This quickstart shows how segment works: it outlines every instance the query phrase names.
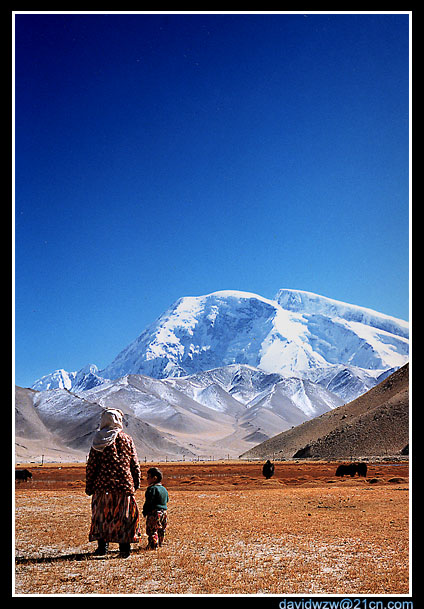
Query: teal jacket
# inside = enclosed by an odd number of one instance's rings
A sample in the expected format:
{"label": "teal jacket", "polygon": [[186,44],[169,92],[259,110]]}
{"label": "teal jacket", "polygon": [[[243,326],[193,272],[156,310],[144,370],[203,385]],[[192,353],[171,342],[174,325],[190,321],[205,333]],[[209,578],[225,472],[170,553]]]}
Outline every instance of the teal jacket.
{"label": "teal jacket", "polygon": [[143,507],[143,516],[147,516],[149,514],[154,511],[161,510],[167,510],[167,505],[169,498],[168,493],[165,487],[162,484],[158,483],[157,484],[153,484],[148,487],[145,492],[145,501]]}

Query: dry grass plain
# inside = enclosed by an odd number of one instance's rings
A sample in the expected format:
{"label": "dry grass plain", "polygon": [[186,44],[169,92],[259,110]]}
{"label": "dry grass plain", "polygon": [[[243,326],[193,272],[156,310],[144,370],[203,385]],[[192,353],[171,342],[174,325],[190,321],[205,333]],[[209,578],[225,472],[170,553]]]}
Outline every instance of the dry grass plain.
{"label": "dry grass plain", "polygon": [[[111,544],[111,551],[104,557],[92,556],[96,544],[88,542],[91,499],[84,494],[85,466],[80,464],[28,466],[33,473],[33,481],[16,483],[14,595],[160,594],[211,595],[293,594],[396,595],[409,594],[409,492],[408,463],[369,464],[367,478],[335,478],[336,463],[277,462],[275,477],[266,481],[261,474],[261,462],[202,462],[196,463],[160,464],[170,496],[168,528],[164,546],[157,551],[145,551],[146,538],[134,546],[129,559],[119,559],[117,544]],[[140,508],[143,502],[147,464],[141,464],[144,478],[136,496]]]}

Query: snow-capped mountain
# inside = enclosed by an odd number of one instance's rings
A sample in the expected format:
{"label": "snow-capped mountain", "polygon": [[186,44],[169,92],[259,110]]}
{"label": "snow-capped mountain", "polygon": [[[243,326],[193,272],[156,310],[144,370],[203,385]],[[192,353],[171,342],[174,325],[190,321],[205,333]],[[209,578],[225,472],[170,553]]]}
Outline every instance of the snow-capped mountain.
{"label": "snow-capped mountain", "polygon": [[364,307],[353,305],[301,290],[281,289],[276,295],[275,300],[285,309],[291,311],[300,313],[320,315],[334,319],[341,318],[347,321],[358,322],[368,326],[383,330],[389,333],[407,338],[409,335],[409,326],[408,322],[385,315]]}
{"label": "snow-capped mountain", "polygon": [[68,372],[63,369],[59,369],[38,379],[32,386],[32,390],[33,389],[37,391],[42,391],[59,388],[62,389],[71,389],[74,380],[76,376],[77,372]]}
{"label": "snow-capped mountain", "polygon": [[101,409],[105,407],[119,407],[125,414],[125,424],[135,440],[140,456],[227,455],[236,456],[268,438],[358,397],[408,361],[408,323],[365,308],[337,301],[304,291],[283,289],[272,300],[247,292],[221,291],[202,296],[181,298],[129,345],[102,371],[91,363],[77,372],[57,371],[38,380],[31,390],[20,390],[19,396],[26,395],[21,408],[22,446],[28,441],[28,428],[46,429],[46,439],[56,438],[68,449],[87,450]]}
{"label": "snow-capped mountain", "polygon": [[335,365],[346,365],[373,371],[399,367],[408,361],[408,323],[361,307],[340,302],[299,290],[280,290],[273,301],[251,293],[231,291],[216,292],[205,296],[181,298],[116,357],[99,375],[111,378],[117,378],[126,374],[143,374],[156,378],[183,376],[235,363],[246,364],[270,373],[299,376],[304,376],[312,371]]}
{"label": "snow-capped mountain", "polygon": [[235,291],[221,291],[198,297],[183,297],[146,329],[101,372],[93,364],[77,372],[70,373],[60,370],[44,377],[33,385],[33,389],[40,390],[58,387],[82,389],[101,384],[104,379],[116,379],[129,374],[140,374],[159,379],[185,376],[237,363],[255,367],[265,372],[308,379],[330,389],[345,400],[353,399],[374,385],[379,375],[390,369],[397,369],[409,360],[408,322],[358,306],[352,305],[300,290],[280,289],[273,301],[252,293]]}
{"label": "snow-capped mountain", "polygon": [[89,389],[103,383],[109,379],[98,375],[98,367],[94,364],[89,364],[76,372],[68,372],[62,369],[57,370],[50,374],[43,376],[33,384],[32,389],[39,391],[43,391],[51,389],[73,389],[80,390]]}

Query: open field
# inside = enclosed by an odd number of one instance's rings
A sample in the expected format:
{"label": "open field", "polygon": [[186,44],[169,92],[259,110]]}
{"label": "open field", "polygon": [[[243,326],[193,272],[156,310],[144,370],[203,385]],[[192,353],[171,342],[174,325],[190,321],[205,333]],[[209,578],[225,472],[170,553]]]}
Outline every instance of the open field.
{"label": "open field", "polygon": [[[104,557],[93,557],[95,544],[88,542],[91,498],[84,494],[85,466],[80,464],[29,466],[33,474],[33,481],[16,483],[15,549],[16,555],[15,594],[275,594],[279,595],[302,594],[385,594],[396,595],[409,593],[409,475],[407,462],[369,464],[367,478],[335,478],[336,463],[304,462],[277,462],[275,477],[266,481],[261,474],[261,462],[205,462],[201,463],[160,463],[170,496],[168,528],[164,546],[155,552],[145,550],[145,538],[134,546],[129,559],[119,559],[117,544],[111,544],[111,551]],[[143,477],[142,488],[135,493],[140,508],[143,504],[146,472],[150,464],[142,464]]]}

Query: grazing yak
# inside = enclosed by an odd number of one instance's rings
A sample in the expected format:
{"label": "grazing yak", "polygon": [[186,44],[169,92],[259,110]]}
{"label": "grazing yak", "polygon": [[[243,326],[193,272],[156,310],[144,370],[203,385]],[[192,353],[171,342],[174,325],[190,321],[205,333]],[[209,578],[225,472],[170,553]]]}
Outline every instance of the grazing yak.
{"label": "grazing yak", "polygon": [[25,469],[21,470],[16,470],[15,473],[15,480],[22,480],[26,482],[28,479],[32,479],[32,474],[28,469]]}
{"label": "grazing yak", "polygon": [[356,463],[357,472],[359,476],[366,477],[367,473],[367,464],[365,463],[358,463],[357,465]]}
{"label": "grazing yak", "polygon": [[351,463],[349,464],[343,464],[339,465],[336,471],[336,476],[340,476],[349,475],[352,477],[358,472],[358,476],[363,476],[364,478],[367,474],[367,467],[366,463]]}
{"label": "grazing yak", "polygon": [[263,466],[262,472],[265,478],[268,479],[272,477],[274,473],[274,464],[269,460],[267,460],[265,464]]}

